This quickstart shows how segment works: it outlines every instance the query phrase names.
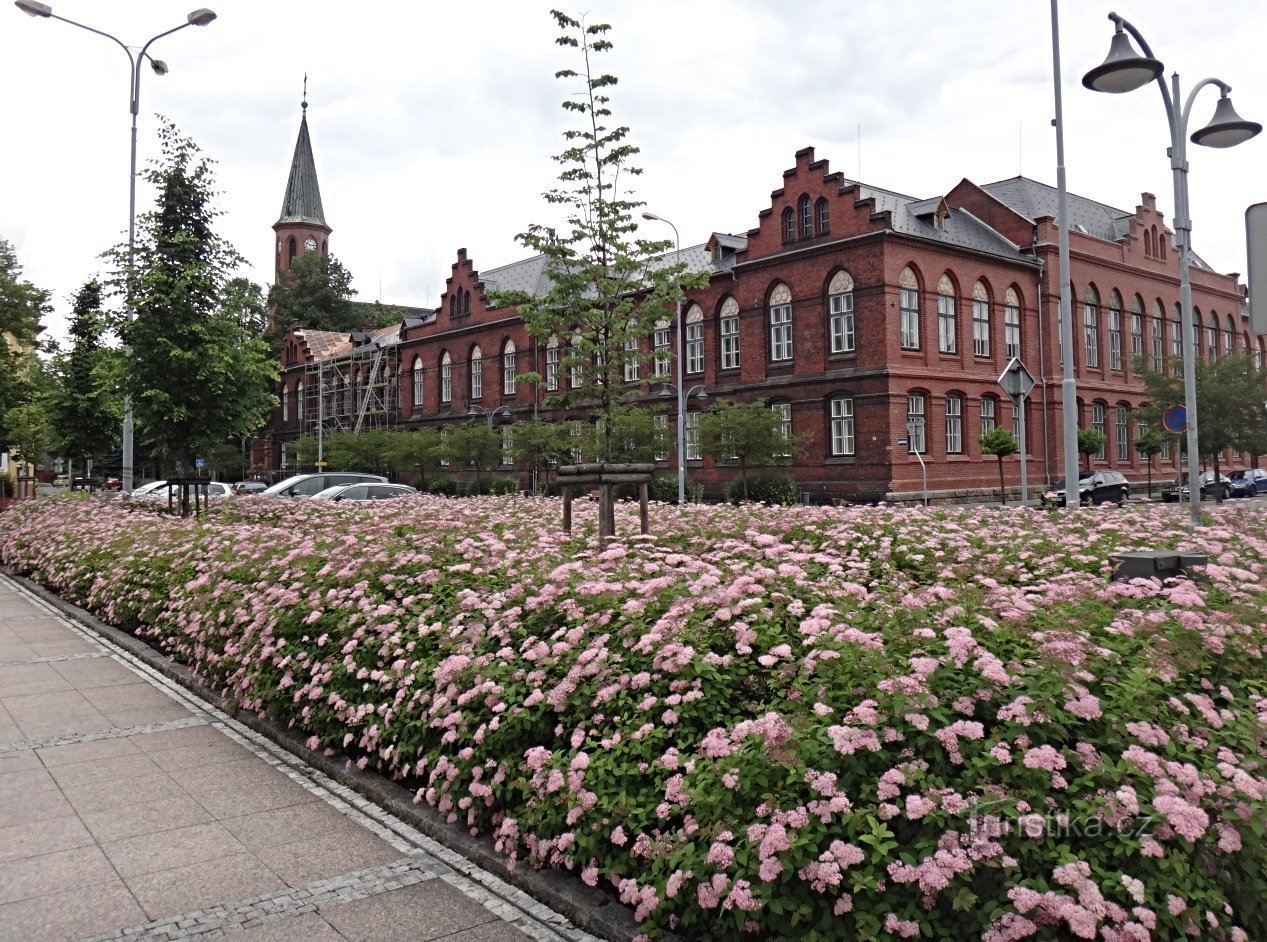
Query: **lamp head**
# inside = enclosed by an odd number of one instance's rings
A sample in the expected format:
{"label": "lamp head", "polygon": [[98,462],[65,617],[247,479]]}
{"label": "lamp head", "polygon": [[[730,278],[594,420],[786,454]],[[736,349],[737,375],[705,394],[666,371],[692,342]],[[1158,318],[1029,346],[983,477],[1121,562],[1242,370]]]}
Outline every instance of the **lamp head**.
{"label": "lamp head", "polygon": [[1194,143],[1219,148],[1231,147],[1250,139],[1262,131],[1262,124],[1243,119],[1234,110],[1226,90],[1218,101],[1214,115],[1206,126],[1192,133],[1189,139]]}
{"label": "lamp head", "polygon": [[48,17],[52,15],[52,9],[49,5],[33,0],[15,0],[15,5],[25,13],[31,16]]}
{"label": "lamp head", "polygon": [[643,219],[651,221],[663,221],[660,217],[650,212],[643,212],[641,215]]}
{"label": "lamp head", "polygon": [[151,67],[154,73],[160,76],[167,74],[169,69],[165,61],[146,56],[149,58]]}
{"label": "lamp head", "polygon": [[192,25],[203,26],[207,25],[217,18],[217,14],[207,8],[200,8],[187,14],[187,23]]}
{"label": "lamp head", "polygon": [[1164,69],[1163,64],[1158,60],[1141,55],[1133,47],[1128,36],[1119,25],[1111,43],[1110,51],[1103,63],[1087,72],[1082,79],[1083,86],[1091,90],[1110,93],[1122,93],[1132,91],[1158,78]]}

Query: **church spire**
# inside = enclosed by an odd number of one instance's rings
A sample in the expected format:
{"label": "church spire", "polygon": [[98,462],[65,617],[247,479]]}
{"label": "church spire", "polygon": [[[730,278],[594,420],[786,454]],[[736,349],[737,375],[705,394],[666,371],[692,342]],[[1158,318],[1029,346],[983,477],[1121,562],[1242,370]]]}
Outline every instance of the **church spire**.
{"label": "church spire", "polygon": [[273,228],[276,234],[276,270],[279,275],[289,271],[296,256],[310,252],[328,253],[328,235],[332,230],[325,221],[306,116],[307,106],[307,77],[305,73],[301,121],[280,216]]}
{"label": "church spire", "polygon": [[307,77],[305,73],[301,122],[281,212],[278,224],[307,224],[326,227],[306,117],[308,104],[306,94]]}

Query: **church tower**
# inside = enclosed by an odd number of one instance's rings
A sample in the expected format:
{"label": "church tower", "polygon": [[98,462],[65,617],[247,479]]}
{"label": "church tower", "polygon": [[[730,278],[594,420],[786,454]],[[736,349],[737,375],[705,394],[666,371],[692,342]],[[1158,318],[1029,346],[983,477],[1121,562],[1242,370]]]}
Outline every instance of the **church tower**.
{"label": "church tower", "polygon": [[305,75],[301,122],[279,220],[273,226],[276,236],[275,275],[279,282],[297,257],[308,252],[318,252],[328,256],[328,237],[332,230],[325,222],[306,117],[307,104]]}

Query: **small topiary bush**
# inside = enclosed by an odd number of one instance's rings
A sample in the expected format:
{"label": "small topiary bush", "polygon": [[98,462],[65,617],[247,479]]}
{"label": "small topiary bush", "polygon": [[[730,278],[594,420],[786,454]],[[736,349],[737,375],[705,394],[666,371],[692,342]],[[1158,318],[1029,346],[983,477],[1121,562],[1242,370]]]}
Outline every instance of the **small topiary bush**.
{"label": "small topiary bush", "polygon": [[[747,474],[747,501],[777,506],[791,506],[799,502],[799,491],[795,481],[790,475],[783,473],[767,473]],[[725,499],[728,503],[737,504],[744,500],[744,485],[742,477],[735,477],[728,482],[725,489]]]}

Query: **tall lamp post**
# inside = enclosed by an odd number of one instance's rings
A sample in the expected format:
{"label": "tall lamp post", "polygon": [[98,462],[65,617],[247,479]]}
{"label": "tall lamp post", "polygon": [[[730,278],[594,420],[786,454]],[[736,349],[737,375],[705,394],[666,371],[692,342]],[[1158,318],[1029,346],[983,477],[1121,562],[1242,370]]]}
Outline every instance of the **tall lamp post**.
{"label": "tall lamp post", "polygon": [[[192,25],[204,26],[216,19],[216,14],[208,8],[200,8],[186,15],[186,22],[151,37],[135,55],[131,48],[113,35],[53,13],[50,5],[32,0],[15,0],[15,5],[30,16],[55,19],[104,37],[116,43],[128,57],[130,66],[129,107],[131,118],[128,235],[128,263],[130,276],[134,258],[136,203],[137,126],[141,64],[147,57],[155,74],[164,75],[169,70],[163,61],[147,56],[148,49],[157,40]],[[133,413],[130,395],[125,394],[122,433],[122,490],[129,493],[133,488]],[[130,278],[127,317],[130,322],[133,317]]]}
{"label": "tall lamp post", "polygon": [[[1155,80],[1160,90],[1168,121],[1171,141],[1169,150],[1174,186],[1174,229],[1179,252],[1181,321],[1185,403],[1190,515],[1189,532],[1193,533],[1200,525],[1200,469],[1195,371],[1196,342],[1192,328],[1193,323],[1190,272],[1191,219],[1189,214],[1186,148],[1188,121],[1196,95],[1207,85],[1218,86],[1220,97],[1210,123],[1190,135],[1192,143],[1219,148],[1235,146],[1259,134],[1263,125],[1242,119],[1235,111],[1229,96],[1231,86],[1216,78],[1204,78],[1182,99],[1178,73],[1172,74],[1170,90],[1161,76],[1165,66],[1154,55],[1146,40],[1132,24],[1115,13],[1109,13],[1115,29],[1109,53],[1103,63],[1087,72],[1082,81],[1087,89],[1110,93],[1130,92]],[[1144,54],[1137,54],[1126,33],[1135,38]]]}
{"label": "tall lamp post", "polygon": [[[676,305],[675,319],[676,323],[676,351],[677,429],[676,440],[678,491],[678,507],[685,505],[685,472],[686,468],[685,449],[685,419],[686,391],[684,386],[683,343],[683,296],[679,289]],[[675,252],[680,252],[680,238],[677,227],[669,220],[649,212],[644,212],[641,217],[650,221],[659,221],[670,226],[674,232],[675,242]]]}

